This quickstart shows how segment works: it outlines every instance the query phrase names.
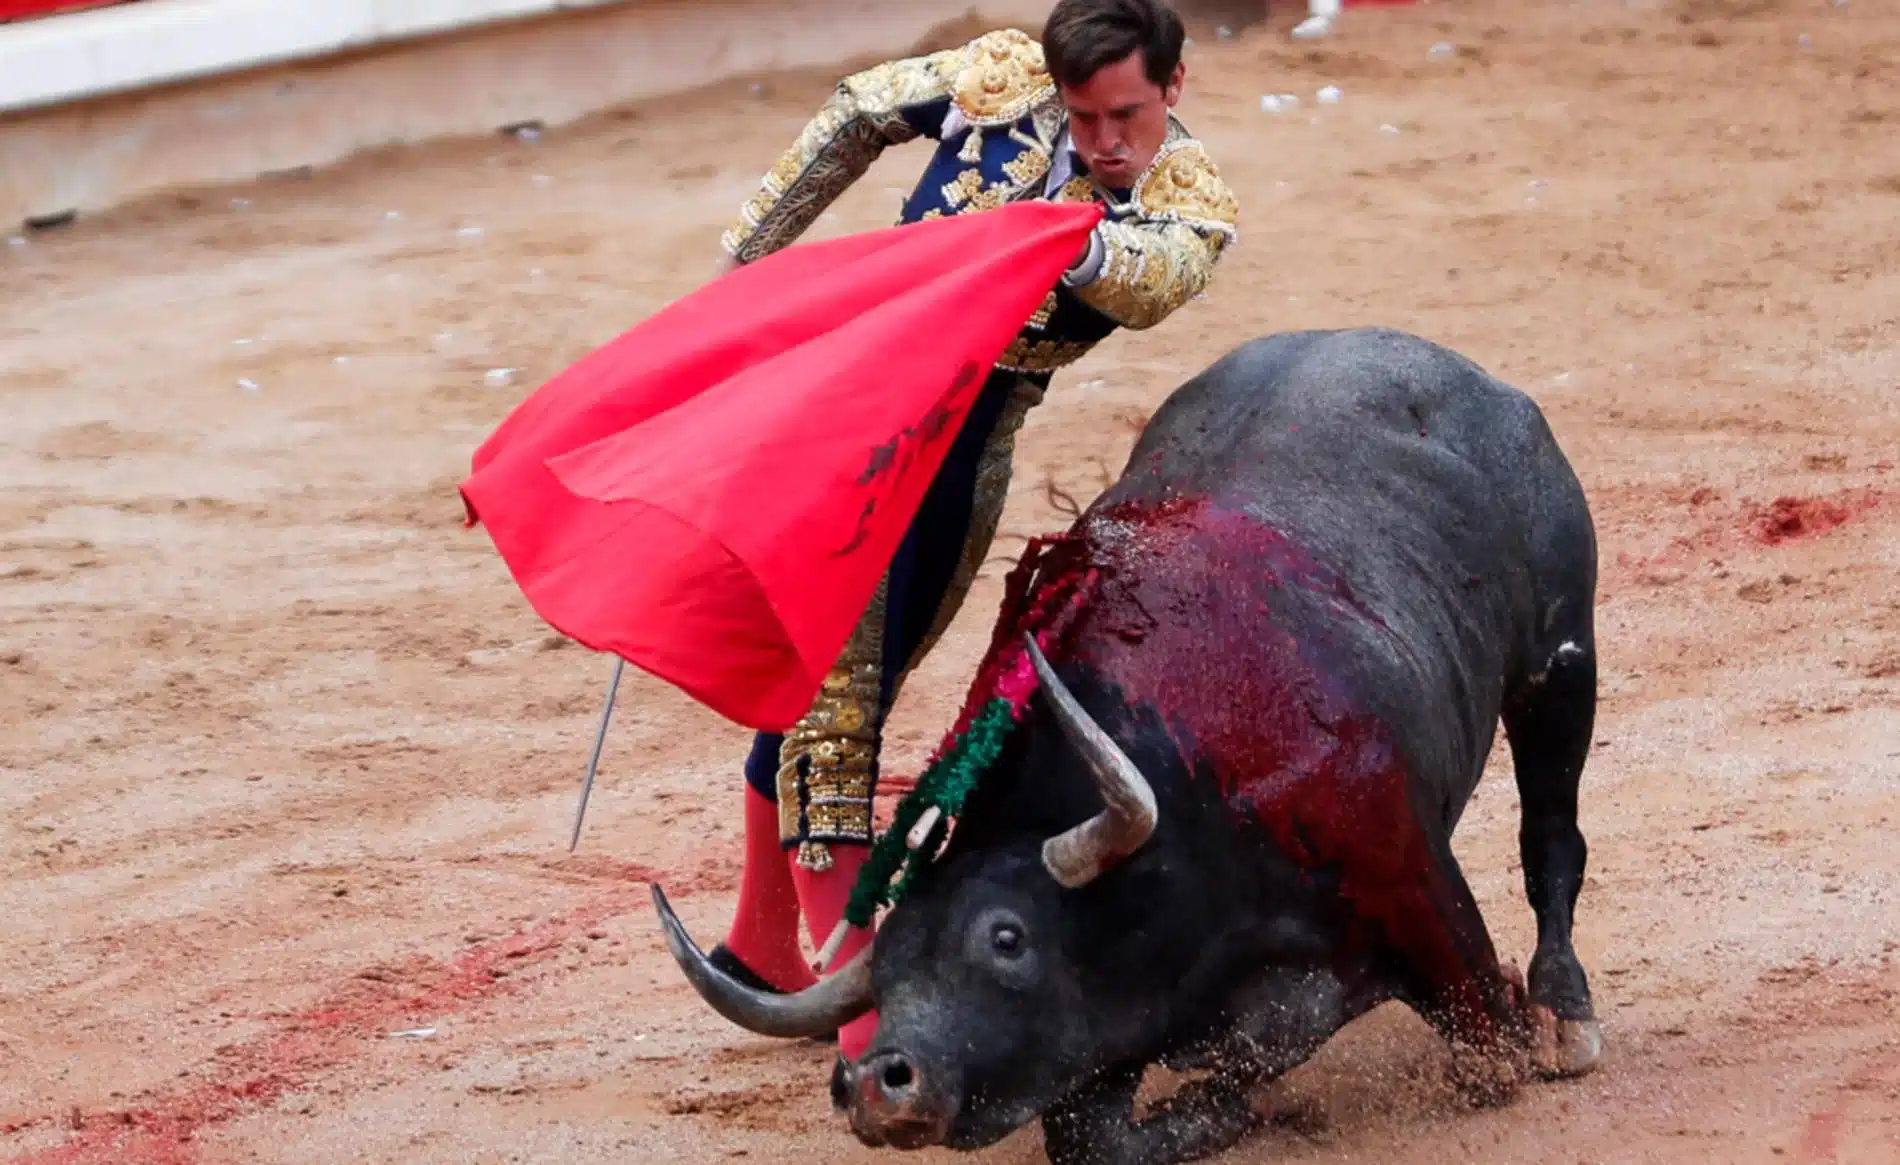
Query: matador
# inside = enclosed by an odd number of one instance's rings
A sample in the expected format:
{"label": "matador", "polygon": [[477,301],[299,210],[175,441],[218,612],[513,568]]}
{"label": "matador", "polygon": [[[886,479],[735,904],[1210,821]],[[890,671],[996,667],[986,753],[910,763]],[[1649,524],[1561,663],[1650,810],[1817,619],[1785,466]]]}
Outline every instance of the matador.
{"label": "matador", "polygon": [[[1093,200],[1105,209],[1084,250],[1003,353],[950,447],[880,585],[806,715],[786,734],[759,733],[746,762],[746,860],[735,922],[711,957],[723,971],[763,991],[797,991],[815,981],[798,945],[800,913],[815,945],[831,935],[874,838],[873,803],[884,720],[907,677],[954,617],[985,557],[1003,511],[1017,431],[1058,370],[1083,356],[1117,328],[1150,329],[1204,290],[1223,251],[1236,238],[1237,204],[1207,152],[1173,114],[1185,82],[1183,22],[1164,0],[1059,0],[1039,40],[1013,28],[990,32],[961,47],[879,65],[847,77],[769,172],[724,238],[724,270],[791,244],[887,148],[925,137],[937,144],[922,177],[902,206],[901,224],[980,211],[1020,199]],[[841,1030],[839,1052],[855,1060],[876,1030],[875,1012]],[[833,965],[842,967],[872,936],[855,930]]]}

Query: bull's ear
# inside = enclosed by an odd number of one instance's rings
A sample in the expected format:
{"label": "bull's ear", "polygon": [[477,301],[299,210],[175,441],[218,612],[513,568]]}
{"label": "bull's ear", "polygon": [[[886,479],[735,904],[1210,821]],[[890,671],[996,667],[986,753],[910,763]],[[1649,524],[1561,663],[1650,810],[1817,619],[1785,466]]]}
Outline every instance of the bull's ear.
{"label": "bull's ear", "polygon": [[1055,673],[1031,633],[1025,639],[1034,670],[1066,738],[1087,762],[1106,807],[1099,815],[1043,843],[1043,863],[1053,878],[1066,888],[1074,889],[1088,884],[1116,862],[1138,850],[1153,833],[1159,817],[1153,790],[1135,763],[1085,711]]}

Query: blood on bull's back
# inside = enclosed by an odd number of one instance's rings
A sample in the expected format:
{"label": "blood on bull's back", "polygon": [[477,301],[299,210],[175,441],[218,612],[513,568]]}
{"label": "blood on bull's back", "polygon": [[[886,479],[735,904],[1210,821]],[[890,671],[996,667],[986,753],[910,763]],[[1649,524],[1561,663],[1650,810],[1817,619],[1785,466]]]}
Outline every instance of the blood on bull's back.
{"label": "blood on bull's back", "polygon": [[[1201,496],[1124,500],[1093,511],[1077,526],[1074,550],[1099,575],[1088,604],[1066,641],[1070,662],[1112,695],[1108,703],[1145,710],[1162,726],[1178,763],[1152,765],[1163,823],[1206,820],[1184,803],[1217,795],[1240,838],[1263,835],[1271,849],[1309,873],[1325,877],[1332,892],[1353,905],[1337,955],[1344,958],[1405,931],[1413,946],[1431,945],[1434,867],[1421,821],[1440,816],[1408,802],[1418,787],[1415,760],[1432,742],[1400,740],[1367,697],[1366,640],[1389,643],[1394,636],[1385,619],[1356,595],[1345,574],[1245,505]],[[1172,786],[1171,773],[1187,777],[1184,786]]]}

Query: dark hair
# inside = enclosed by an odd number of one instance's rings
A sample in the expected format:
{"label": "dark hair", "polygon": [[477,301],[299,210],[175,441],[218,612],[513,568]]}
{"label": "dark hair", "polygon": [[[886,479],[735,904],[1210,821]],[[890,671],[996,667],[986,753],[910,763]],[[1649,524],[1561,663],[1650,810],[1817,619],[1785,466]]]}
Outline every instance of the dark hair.
{"label": "dark hair", "polygon": [[1045,23],[1042,39],[1046,64],[1052,78],[1061,86],[1075,88],[1085,84],[1098,70],[1141,50],[1146,78],[1157,86],[1166,88],[1180,60],[1185,36],[1182,20],[1168,0],[1058,0]]}

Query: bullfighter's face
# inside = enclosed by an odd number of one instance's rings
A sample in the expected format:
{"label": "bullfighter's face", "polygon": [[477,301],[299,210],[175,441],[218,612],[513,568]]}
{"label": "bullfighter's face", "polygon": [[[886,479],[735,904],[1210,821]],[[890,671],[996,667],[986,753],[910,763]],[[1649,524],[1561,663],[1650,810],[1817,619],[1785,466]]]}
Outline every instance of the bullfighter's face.
{"label": "bullfighter's face", "polygon": [[1185,77],[1185,63],[1178,64],[1166,85],[1157,85],[1147,77],[1142,51],[1137,50],[1120,60],[1100,68],[1080,86],[1060,86],[1060,97],[1068,112],[1072,144],[1092,174],[1105,186],[1120,189],[1130,188],[1157,156],[1167,136],[1169,112],[1181,98]]}

